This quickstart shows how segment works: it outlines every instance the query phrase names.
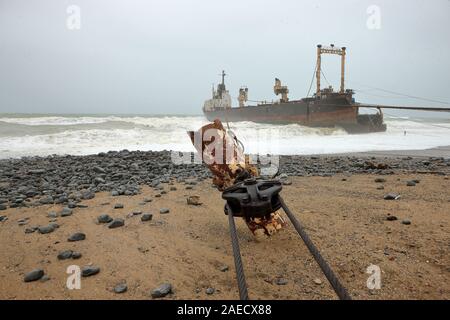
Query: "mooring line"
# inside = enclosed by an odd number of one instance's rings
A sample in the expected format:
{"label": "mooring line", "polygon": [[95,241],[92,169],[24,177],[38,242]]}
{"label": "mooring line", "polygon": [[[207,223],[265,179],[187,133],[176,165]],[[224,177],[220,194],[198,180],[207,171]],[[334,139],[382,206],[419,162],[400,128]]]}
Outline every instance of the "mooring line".
{"label": "mooring line", "polygon": [[236,228],[233,213],[230,206],[226,203],[226,208],[228,215],[230,228],[230,232],[233,252],[235,266],[237,278],[240,300],[249,300],[247,287],[245,277],[241,256],[240,251]]}
{"label": "mooring line", "polygon": [[287,206],[281,196],[278,197],[280,201],[283,209],[291,221],[294,227],[304,242],[310,252],[320,267],[336,293],[341,300],[351,300],[351,298],[344,286],[340,282],[326,261],[322,256],[317,248],[306,233],[302,225],[301,224]]}

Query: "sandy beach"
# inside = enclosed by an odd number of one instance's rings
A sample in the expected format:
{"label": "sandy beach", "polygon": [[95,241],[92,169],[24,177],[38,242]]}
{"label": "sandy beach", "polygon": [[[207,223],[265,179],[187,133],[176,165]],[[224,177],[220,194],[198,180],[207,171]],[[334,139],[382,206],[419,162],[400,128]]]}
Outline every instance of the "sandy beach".
{"label": "sandy beach", "polygon": [[[151,299],[150,292],[163,283],[171,283],[173,292],[163,299],[238,299],[238,294],[227,218],[223,212],[224,201],[209,179],[186,179],[180,182],[173,178],[155,188],[148,184],[141,184],[138,194],[113,196],[107,191],[100,191],[92,198],[79,201],[66,217],[60,214],[68,203],[44,204],[33,202],[0,211],[3,220],[0,224],[0,299]],[[398,169],[391,163],[389,170],[364,169],[370,173],[343,173],[325,174],[316,168],[317,174],[302,176],[290,175],[281,193],[354,299],[450,299],[450,225],[449,166],[446,159],[433,159],[424,165],[436,167],[427,173],[417,170]],[[337,299],[323,274],[290,223],[282,231],[269,238],[255,238],[240,219],[236,220],[250,297],[254,299]],[[89,277],[81,277],[81,289],[69,290],[66,285],[69,265],[98,267],[100,272]],[[372,264],[381,267],[381,290],[368,290],[366,268]],[[97,221],[101,214],[123,219],[125,225],[112,229]],[[24,275],[37,268],[42,269],[46,276],[36,282],[24,282]],[[81,258],[61,260],[56,256],[67,249],[81,254]],[[42,235],[35,227],[55,223],[60,227]],[[312,157],[304,161],[335,163],[341,158]],[[192,195],[199,195],[202,205],[188,205],[186,199]],[[77,232],[85,233],[86,239],[69,243],[68,238]],[[398,193],[401,199],[390,201],[382,199],[388,193]],[[127,291],[120,294],[113,292],[117,284],[126,284]],[[384,158],[368,157],[373,162],[389,161]],[[152,214],[150,222],[140,219],[147,213]],[[406,186],[410,180],[416,180],[415,186]],[[168,213],[159,213],[162,208],[170,209]],[[124,208],[114,208],[121,203]]]}

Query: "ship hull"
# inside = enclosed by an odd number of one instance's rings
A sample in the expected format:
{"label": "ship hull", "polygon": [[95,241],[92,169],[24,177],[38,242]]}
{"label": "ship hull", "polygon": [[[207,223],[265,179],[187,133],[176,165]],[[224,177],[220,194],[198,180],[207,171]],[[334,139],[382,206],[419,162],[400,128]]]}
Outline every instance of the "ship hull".
{"label": "ship hull", "polygon": [[333,104],[321,103],[320,101],[306,102],[301,100],[284,103],[268,104],[236,108],[220,109],[209,111],[204,111],[205,115],[210,122],[216,119],[226,122],[250,121],[260,123],[284,124],[293,123],[313,127],[341,127],[350,133],[358,133],[382,131],[386,131],[386,126],[379,121],[373,121],[369,118],[370,121],[361,121],[361,118],[358,114],[358,106],[347,105],[343,104]]}

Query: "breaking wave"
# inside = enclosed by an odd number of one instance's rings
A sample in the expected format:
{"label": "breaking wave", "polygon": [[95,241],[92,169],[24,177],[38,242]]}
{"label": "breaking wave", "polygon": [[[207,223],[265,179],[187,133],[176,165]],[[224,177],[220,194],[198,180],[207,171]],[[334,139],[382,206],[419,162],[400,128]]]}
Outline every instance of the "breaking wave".
{"label": "breaking wave", "polygon": [[[41,116],[17,116],[0,116],[0,158],[15,158],[25,156],[63,154],[83,155],[114,150],[165,150],[194,151],[185,131],[196,130],[208,121],[202,116]],[[323,129],[306,127],[295,124],[283,125],[258,124],[251,122],[230,123],[230,127],[244,144],[247,152],[265,154],[323,154],[388,150],[418,150],[450,145],[450,123],[445,120],[412,120],[408,118],[386,117],[386,123],[388,128],[387,132],[356,135],[350,135],[340,129],[327,128]]]}

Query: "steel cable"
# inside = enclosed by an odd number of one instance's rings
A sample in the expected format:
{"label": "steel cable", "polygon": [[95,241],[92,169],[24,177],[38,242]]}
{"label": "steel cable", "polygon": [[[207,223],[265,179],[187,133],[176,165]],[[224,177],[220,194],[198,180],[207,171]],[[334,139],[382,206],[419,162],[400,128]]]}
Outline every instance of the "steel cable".
{"label": "steel cable", "polygon": [[309,237],[306,233],[303,227],[290,210],[286,205],[284,201],[280,195],[279,198],[283,209],[286,213],[289,218],[310,252],[322,270],[328,280],[336,293],[341,300],[352,300],[346,289],[342,285],[326,261],[322,256]]}
{"label": "steel cable", "polygon": [[240,300],[249,300],[247,287],[245,277],[240,251],[239,245],[233,212],[228,204],[226,204],[226,210],[228,214],[230,228],[230,232],[233,252],[234,259],[237,278],[239,292]]}

